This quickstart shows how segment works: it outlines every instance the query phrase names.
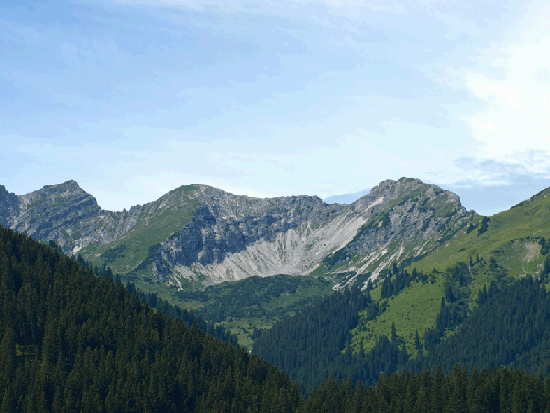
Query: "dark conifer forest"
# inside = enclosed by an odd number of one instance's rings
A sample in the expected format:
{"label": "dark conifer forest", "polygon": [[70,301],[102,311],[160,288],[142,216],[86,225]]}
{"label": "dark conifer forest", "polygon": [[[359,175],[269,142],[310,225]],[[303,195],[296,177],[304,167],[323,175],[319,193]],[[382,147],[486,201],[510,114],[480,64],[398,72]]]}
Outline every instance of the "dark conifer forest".
{"label": "dark conifer forest", "polygon": [[[208,324],[201,317],[197,317],[191,312],[187,310],[171,304],[168,301],[164,300],[155,293],[146,293],[136,288],[132,282],[127,282],[126,289],[131,293],[136,293],[140,299],[145,300],[151,307],[160,311],[169,317],[177,318],[183,320],[189,328],[196,322],[199,328],[207,332],[215,338],[237,345],[237,337],[220,326],[216,326],[212,323]],[[98,277],[105,277],[113,279],[117,284],[121,284],[120,275],[113,273],[110,267],[99,268],[84,260],[79,253],[75,259],[83,268],[88,270]],[[62,251],[52,240],[48,244],[53,248]]]}
{"label": "dark conifer forest", "polygon": [[240,412],[293,412],[300,401],[299,388],[284,374],[271,365],[245,350],[217,340],[194,325],[189,329],[182,320],[168,317],[153,309],[135,294],[131,294],[121,285],[109,278],[97,277],[74,260],[25,236],[0,227],[0,307],[2,311],[0,322],[0,412],[7,412]]}
{"label": "dark conifer forest", "polygon": [[[540,281],[527,277],[501,289],[493,284],[479,292],[477,311],[465,318],[460,329],[443,341],[440,332],[452,325],[453,313],[443,301],[434,334],[440,339],[429,353],[418,337],[418,356],[411,359],[393,330],[391,337],[380,337],[373,351],[351,352],[350,329],[357,324],[358,312],[364,310],[373,317],[383,309],[367,293],[355,288],[336,293],[267,331],[258,340],[254,350],[279,367],[226,341],[220,341],[199,327],[200,321],[190,314],[124,286],[109,274],[97,275],[79,260],[67,257],[54,248],[0,226],[0,413],[39,412],[350,412],[550,412],[550,362],[550,301]],[[400,272],[398,281],[386,282],[386,295],[405,287],[412,276]]]}
{"label": "dark conifer forest", "polygon": [[[350,330],[356,321],[353,317],[361,310],[366,310],[370,317],[375,317],[381,310],[377,302],[371,301],[368,293],[354,289],[336,293],[293,317],[276,324],[272,329],[265,332],[255,343],[253,350],[285,371],[307,391],[319,385],[330,377],[336,382],[351,380],[353,384],[361,382],[368,386],[377,384],[380,376],[406,372],[422,374],[427,370],[434,374],[439,367],[444,374],[451,374],[457,363],[469,369],[517,368],[529,373],[546,377],[550,374],[550,300],[541,281],[527,276],[501,289],[493,283],[479,292],[477,301],[478,309],[469,317],[458,307],[443,298],[435,326],[424,333],[422,340],[417,334],[417,356],[410,358],[404,346],[400,344],[394,328],[390,337],[381,336],[371,351],[352,352],[349,348]],[[446,339],[441,340],[447,329],[455,326],[458,321],[462,322],[460,329]],[[383,291],[391,291],[391,284],[388,278],[383,281]],[[401,274],[393,283],[409,278],[408,274]],[[462,266],[458,266],[455,272],[460,273]]]}
{"label": "dark conifer forest", "polygon": [[440,365],[444,373],[451,372],[456,363],[471,369],[475,367],[491,369],[503,366],[519,367],[528,372],[547,376],[550,372],[549,352],[545,353],[547,357],[540,357],[541,353],[548,348],[550,340],[550,300],[539,280],[527,277],[499,290],[495,285],[480,292],[478,297],[479,307],[472,315],[465,319],[459,331],[440,343],[426,357],[417,359],[410,364],[416,372],[427,368],[433,371]]}
{"label": "dark conifer forest", "polygon": [[330,375],[339,381],[351,378],[354,383],[360,380],[367,384],[374,384],[381,372],[388,374],[397,371],[399,364],[403,365],[409,359],[404,347],[399,347],[394,333],[390,339],[384,336],[380,337],[374,349],[366,355],[363,351],[354,355],[348,347],[351,336],[350,330],[357,325],[359,311],[369,308],[374,318],[379,311],[378,302],[371,301],[369,293],[364,293],[355,287],[341,292],[337,292],[315,305],[307,308],[297,315],[282,321],[266,332],[255,343],[252,350],[288,373],[295,380],[302,385],[305,390],[309,390],[327,380]]}
{"label": "dark conifer forest", "polygon": [[387,412],[448,412],[457,413],[546,412],[549,408],[549,390],[550,380],[543,380],[541,376],[532,376],[521,370],[468,370],[457,365],[446,377],[439,368],[434,375],[427,370],[417,374],[404,373],[400,374],[394,373],[389,377],[382,374],[375,387],[368,388],[360,381],[355,387],[351,380],[340,384],[331,377],[324,383],[313,390],[300,412],[305,413],[345,413],[368,412],[378,413]]}

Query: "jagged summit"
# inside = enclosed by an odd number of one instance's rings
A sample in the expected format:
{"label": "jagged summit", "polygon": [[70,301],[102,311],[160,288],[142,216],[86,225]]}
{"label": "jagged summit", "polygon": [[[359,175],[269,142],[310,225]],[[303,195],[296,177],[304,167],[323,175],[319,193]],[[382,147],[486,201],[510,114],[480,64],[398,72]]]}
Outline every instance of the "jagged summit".
{"label": "jagged summit", "polygon": [[396,181],[389,179],[381,182],[376,186],[371,189],[369,193],[363,196],[350,205],[363,205],[368,204],[382,196],[390,198],[396,198],[402,195],[419,188],[425,188],[435,193],[439,193],[443,192],[451,196],[454,202],[461,206],[460,199],[458,195],[448,190],[444,190],[439,186],[432,184],[427,184],[419,179],[403,177]]}
{"label": "jagged summit", "polygon": [[71,179],[59,184],[48,185],[44,185],[42,189],[37,191],[39,191],[49,189],[56,189],[61,190],[68,189],[70,190],[81,189],[77,181]]}

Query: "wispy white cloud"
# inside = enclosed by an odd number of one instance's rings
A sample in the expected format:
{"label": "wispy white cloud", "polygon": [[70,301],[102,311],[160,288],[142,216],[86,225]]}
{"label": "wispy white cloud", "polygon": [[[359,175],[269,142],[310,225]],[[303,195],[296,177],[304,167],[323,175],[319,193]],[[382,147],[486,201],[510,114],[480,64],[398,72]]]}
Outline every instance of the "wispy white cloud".
{"label": "wispy white cloud", "polygon": [[515,160],[484,159],[469,157],[463,157],[456,160],[455,165],[458,171],[459,178],[454,184],[462,187],[504,185],[532,181],[530,180],[542,181],[546,180],[550,186],[550,152],[538,150],[533,150],[515,154]]}
{"label": "wispy white cloud", "polygon": [[[463,72],[465,86],[473,96],[482,101],[485,107],[465,118],[471,128],[473,137],[480,142],[476,155],[483,159],[495,159],[515,163],[521,162],[528,170],[533,168],[533,158],[524,154],[535,150],[550,151],[550,57],[547,52],[550,48],[550,8],[537,1],[531,5],[529,13],[511,28],[505,41],[494,44],[489,48],[478,51],[478,60],[477,65]],[[547,164],[542,160],[538,160],[535,165]]]}

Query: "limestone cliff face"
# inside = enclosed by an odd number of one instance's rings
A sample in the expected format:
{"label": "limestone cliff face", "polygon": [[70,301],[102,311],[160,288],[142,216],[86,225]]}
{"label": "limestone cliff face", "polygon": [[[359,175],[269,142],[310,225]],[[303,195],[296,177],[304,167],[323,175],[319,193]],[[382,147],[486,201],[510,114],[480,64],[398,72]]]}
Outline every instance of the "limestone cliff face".
{"label": "limestone cliff face", "polygon": [[[219,265],[231,256],[243,253],[260,241],[273,243],[282,235],[298,229],[305,225],[320,227],[330,222],[334,217],[349,207],[341,205],[326,205],[319,197],[301,196],[262,199],[238,196],[207,186],[199,186],[201,205],[195,209],[191,223],[187,225],[151,250],[147,259],[140,267],[153,266],[157,275],[163,279],[177,268],[197,266],[201,268]],[[244,268],[239,272],[230,270],[226,277],[219,275],[214,277],[215,281],[242,278],[253,275],[275,275],[260,270],[252,271]],[[202,275],[213,276],[212,271],[198,270]],[[193,278],[192,272],[187,272],[187,278]]]}
{"label": "limestone cliff face", "polygon": [[418,180],[404,178],[397,181],[384,181],[365,196],[350,205],[326,204],[316,196],[297,196],[262,199],[235,195],[204,185],[192,185],[179,188],[150,203],[119,212],[104,211],[99,207],[94,197],[82,190],[75,181],[45,187],[26,195],[16,196],[0,186],[0,223],[41,240],[54,240],[68,253],[79,252],[98,265],[106,264],[123,274],[144,275],[150,281],[180,287],[186,279],[203,286],[228,280],[242,279],[253,275],[268,276],[282,273],[306,275],[318,270],[324,274],[341,271],[370,272],[375,276],[392,261],[410,260],[436,248],[462,228],[471,215],[461,205],[457,196],[434,185],[427,185]]}
{"label": "limestone cliff face", "polygon": [[[66,230],[70,230],[82,221],[98,215],[101,211],[95,199],[80,188],[75,181],[68,181],[60,185],[45,186],[40,190],[19,197],[21,209],[19,215],[14,217],[11,228],[18,232],[23,232],[37,239],[50,239],[61,238],[58,234]],[[64,245],[69,240],[64,240]]]}
{"label": "limestone cliff face", "polygon": [[355,202],[353,206],[360,209],[364,203],[369,201],[368,198],[382,198],[392,207],[385,210],[378,221],[364,227],[353,241],[345,247],[351,251],[356,251],[365,254],[394,240],[401,242],[410,241],[417,243],[433,239],[438,239],[445,234],[455,231],[461,226],[468,213],[461,205],[457,195],[448,191],[444,191],[434,185],[426,185],[418,180],[402,180],[397,182],[386,181],[374,188],[368,196]]}
{"label": "limestone cliff face", "polygon": [[398,181],[384,181],[367,195],[350,205],[326,205],[317,197],[297,197],[258,199],[231,195],[210,187],[201,187],[201,206],[195,210],[192,222],[150,250],[147,259],[141,264],[141,268],[153,268],[158,281],[180,286],[182,279],[192,280],[201,279],[204,285],[256,275],[267,276],[283,273],[305,276],[323,265],[326,271],[372,272],[374,278],[394,261],[412,260],[439,247],[443,242],[456,234],[472,216],[460,204],[459,197],[434,185],[427,185],[416,179],[402,179]]}

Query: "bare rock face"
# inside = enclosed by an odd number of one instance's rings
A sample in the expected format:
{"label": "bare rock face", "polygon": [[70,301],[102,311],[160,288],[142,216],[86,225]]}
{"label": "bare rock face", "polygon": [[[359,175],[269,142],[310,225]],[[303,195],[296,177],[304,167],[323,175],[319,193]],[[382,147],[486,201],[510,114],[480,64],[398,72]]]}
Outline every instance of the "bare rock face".
{"label": "bare rock face", "polygon": [[466,211],[457,195],[433,185],[426,185],[419,180],[402,178],[398,181],[385,181],[374,187],[368,195],[356,201],[352,206],[356,211],[364,211],[368,205],[378,204],[370,210],[370,218],[358,231],[355,237],[341,249],[324,259],[326,265],[330,268],[349,261],[354,253],[360,256],[348,269],[360,273],[370,271],[375,279],[380,272],[394,262],[415,261],[438,248],[458,233],[471,219],[476,213]]}
{"label": "bare rock face", "polygon": [[465,208],[461,206],[459,198],[456,194],[443,190],[433,185],[428,187],[419,180],[385,181],[373,189],[370,194],[354,203],[354,207],[361,209],[364,202],[371,198],[384,199],[386,204],[399,200],[380,216],[381,220],[363,227],[356,237],[346,248],[351,251],[355,251],[365,254],[394,240],[405,241],[422,242],[457,228],[458,222],[468,214]]}
{"label": "bare rock face", "polygon": [[20,202],[18,196],[12,193],[9,193],[3,185],[0,185],[0,225],[7,227],[11,227],[13,220],[13,218],[19,214],[20,208]]}
{"label": "bare rock face", "polygon": [[[348,207],[340,205],[326,205],[319,197],[299,196],[264,199],[236,196],[217,189],[200,185],[202,205],[195,209],[192,222],[152,249],[141,267],[154,266],[158,276],[164,280],[178,266],[188,267],[198,263],[201,267],[221,264],[228,256],[241,253],[254,244],[262,240],[273,241],[281,234],[285,234],[302,226],[307,223],[319,226],[326,224],[336,215]],[[266,275],[259,271],[243,271],[242,275]]]}
{"label": "bare rock face", "polygon": [[25,233],[39,240],[54,239],[59,239],[62,232],[74,228],[81,221],[98,215],[101,211],[94,197],[82,190],[75,181],[68,181],[59,185],[45,186],[40,190],[19,197],[21,207],[19,215],[14,218],[11,228],[15,231]]}
{"label": "bare rock face", "polygon": [[150,250],[147,258],[141,265],[141,269],[153,268],[158,280],[179,286],[181,279],[202,279],[204,284],[240,279],[255,275],[268,276],[282,273],[305,276],[323,265],[327,271],[344,271],[342,265],[348,263],[346,271],[371,272],[375,277],[394,261],[412,260],[437,248],[447,239],[451,238],[464,226],[471,215],[461,206],[459,197],[434,185],[427,185],[416,179],[402,179],[398,181],[384,181],[365,196],[350,205],[326,205],[317,197],[295,197],[260,199],[237,196],[209,187],[200,187],[202,205],[195,210],[192,222]]}
{"label": "bare rock face", "polygon": [[54,240],[66,253],[73,253],[91,242],[100,243],[110,243],[133,226],[141,207],[134,207],[131,211],[115,212],[105,211],[100,208],[95,198],[80,188],[76,181],[71,180],[58,185],[47,185],[41,189],[28,194],[19,196],[5,192],[0,189],[0,216],[4,225],[18,232],[24,233],[38,240],[45,241]]}
{"label": "bare rock face", "polygon": [[104,211],[99,207],[94,197],[82,190],[75,181],[45,187],[26,195],[16,196],[0,185],[0,223],[42,241],[54,240],[68,253],[82,252],[84,257],[99,265],[109,264],[122,274],[147,274],[149,281],[181,287],[183,280],[192,280],[203,286],[228,280],[240,279],[255,275],[266,276],[284,273],[306,275],[316,270],[326,273],[337,271],[371,272],[375,276],[392,261],[410,260],[438,247],[464,226],[470,215],[460,204],[459,197],[434,185],[427,185],[418,180],[402,178],[398,181],[384,181],[351,205],[326,204],[316,196],[297,196],[262,199],[235,195],[204,185],[191,185],[171,191],[156,201],[119,212]]}

